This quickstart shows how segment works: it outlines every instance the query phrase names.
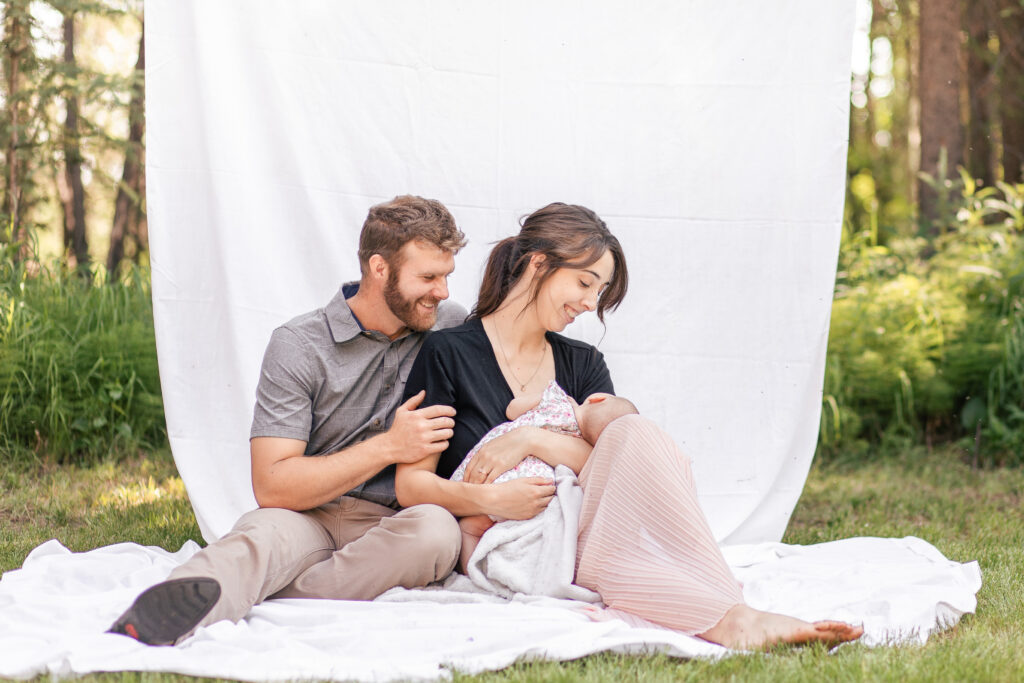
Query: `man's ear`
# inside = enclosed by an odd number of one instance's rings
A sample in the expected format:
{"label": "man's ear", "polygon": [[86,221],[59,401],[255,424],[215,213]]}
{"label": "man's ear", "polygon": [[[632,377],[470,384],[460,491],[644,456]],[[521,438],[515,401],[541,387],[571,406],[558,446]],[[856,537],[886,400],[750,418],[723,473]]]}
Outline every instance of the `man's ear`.
{"label": "man's ear", "polygon": [[389,274],[389,265],[386,259],[379,254],[372,254],[368,261],[368,274],[371,278],[386,281]]}

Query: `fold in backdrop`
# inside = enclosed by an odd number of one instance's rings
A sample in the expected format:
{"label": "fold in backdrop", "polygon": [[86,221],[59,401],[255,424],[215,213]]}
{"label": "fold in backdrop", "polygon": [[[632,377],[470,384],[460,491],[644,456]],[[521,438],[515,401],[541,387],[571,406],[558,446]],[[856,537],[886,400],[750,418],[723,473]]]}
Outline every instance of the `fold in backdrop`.
{"label": "fold in backdrop", "polygon": [[818,432],[827,333],[843,207],[854,2],[709,0],[517,2],[433,1],[335,2],[283,0],[149,0],[146,4],[147,78],[147,180],[155,323],[170,444],[206,540],[222,536],[255,503],[250,485],[248,434],[260,361],[272,328],[298,314],[326,304],[343,281],[359,278],[356,250],[359,229],[370,205],[407,192],[441,200],[470,239],[451,281],[452,296],[468,308],[473,305],[489,244],[515,231],[519,217],[554,200],[594,208],[623,243],[631,273],[630,293],[604,329],[593,316],[577,321],[567,333],[597,344],[606,356],[617,390],[671,433],[693,459],[700,497],[717,537],[726,544],[780,540],[805,480]]}

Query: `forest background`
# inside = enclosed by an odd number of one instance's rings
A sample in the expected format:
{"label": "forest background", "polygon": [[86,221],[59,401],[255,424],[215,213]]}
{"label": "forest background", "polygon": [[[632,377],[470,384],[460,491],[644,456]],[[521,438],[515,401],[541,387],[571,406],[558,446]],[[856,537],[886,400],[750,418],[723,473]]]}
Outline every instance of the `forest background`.
{"label": "forest background", "polygon": [[[819,459],[857,461],[914,447],[941,444],[975,468],[1024,464],[1024,154],[1024,0],[859,0],[853,62],[847,196],[830,333],[818,451]],[[86,464],[167,447],[152,322],[145,209],[144,79],[143,9],[141,0],[4,0],[0,5],[2,25],[0,119],[0,460],[10,465],[45,462]]]}

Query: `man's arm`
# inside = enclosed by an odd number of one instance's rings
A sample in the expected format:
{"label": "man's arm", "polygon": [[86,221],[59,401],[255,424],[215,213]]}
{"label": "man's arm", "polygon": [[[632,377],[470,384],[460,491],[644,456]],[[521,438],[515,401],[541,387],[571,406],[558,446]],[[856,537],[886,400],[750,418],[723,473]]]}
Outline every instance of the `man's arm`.
{"label": "man's arm", "polygon": [[406,507],[418,504],[431,503],[445,508],[457,517],[484,514],[491,514],[509,519],[529,519],[543,510],[554,495],[556,486],[549,480],[536,477],[517,479],[500,484],[478,485],[451,481],[440,477],[434,472],[440,453],[415,462],[399,465],[396,472],[395,488],[399,503]]}
{"label": "man's arm", "polygon": [[310,509],[334,499],[366,481],[390,464],[414,462],[433,455],[435,459],[447,448],[452,433],[454,410],[448,406],[438,405],[416,410],[425,395],[421,392],[398,407],[391,428],[384,433],[329,455],[308,457],[304,455],[306,441],[275,437],[255,437],[250,442],[253,492],[260,507],[278,507],[300,511]]}

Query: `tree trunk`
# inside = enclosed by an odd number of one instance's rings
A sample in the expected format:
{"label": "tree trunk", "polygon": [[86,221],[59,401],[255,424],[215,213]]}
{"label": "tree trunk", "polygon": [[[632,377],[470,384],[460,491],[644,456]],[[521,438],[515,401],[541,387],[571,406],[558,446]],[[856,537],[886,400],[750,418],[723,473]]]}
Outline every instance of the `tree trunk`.
{"label": "tree trunk", "polygon": [[[70,252],[68,265],[86,268],[90,260],[86,235],[84,190],[82,182],[81,165],[82,161],[78,133],[78,120],[79,114],[78,95],[74,88],[65,85],[66,116],[64,127],[64,172],[67,189],[66,198],[62,198],[64,218],[64,241],[66,250]],[[69,74],[73,74],[76,69],[74,50],[74,13],[70,11],[64,15],[64,63]]]}
{"label": "tree trunk", "polygon": [[969,119],[967,135],[967,153],[968,169],[972,177],[980,179],[987,185],[992,185],[994,179],[993,146],[991,135],[993,121],[992,112],[993,71],[992,67],[993,55],[988,45],[990,31],[993,27],[995,14],[991,0],[965,0],[966,20],[969,39],[967,47],[967,90],[969,101]]}
{"label": "tree trunk", "polygon": [[[919,33],[920,39],[920,89],[921,171],[937,178],[940,174],[940,158],[945,155],[945,173],[947,177],[955,176],[955,168],[963,163],[963,141],[961,129],[959,93],[960,89],[960,29],[959,0],[921,0]],[[924,222],[934,222],[941,211],[945,198],[934,190],[923,180],[918,180],[918,194],[920,214]],[[933,234],[942,228],[933,224],[927,231]]]}
{"label": "tree trunk", "polygon": [[1024,161],[1024,4],[1019,0],[1003,0],[999,28],[1001,69],[1000,78],[1000,115],[1002,127],[1002,159],[1004,178],[1009,183],[1022,183],[1022,165]]}
{"label": "tree trunk", "polygon": [[107,271],[113,276],[124,257],[125,238],[131,235],[136,240],[137,252],[142,249],[144,237],[140,235],[142,223],[142,199],[144,195],[143,137],[144,131],[144,60],[144,28],[140,38],[138,58],[136,66],[136,80],[133,86],[129,107],[129,136],[125,151],[125,160],[116,198],[107,263]]}
{"label": "tree trunk", "polygon": [[907,183],[912,206],[919,206],[918,182],[915,181],[921,169],[920,98],[920,45],[918,5],[906,2],[897,4],[903,32],[907,71],[907,101],[906,150],[906,166],[910,176]]}
{"label": "tree trunk", "polygon": [[135,188],[139,201],[133,214],[134,219],[131,227],[136,246],[133,259],[136,264],[141,264],[141,257],[145,254],[148,260],[149,243],[148,238],[148,226],[145,202],[146,198],[145,148],[144,144],[139,147],[141,157],[139,162],[140,168],[137,184]]}
{"label": "tree trunk", "polygon": [[0,205],[0,218],[3,222],[0,233],[14,243],[20,243],[22,253],[28,239],[22,221],[23,184],[25,176],[21,134],[25,124],[24,101],[21,91],[21,73],[24,61],[29,57],[31,48],[30,19],[27,0],[8,0],[3,6],[3,30],[2,53],[5,91],[4,96],[5,153],[4,158],[6,168],[3,174],[3,196]]}

